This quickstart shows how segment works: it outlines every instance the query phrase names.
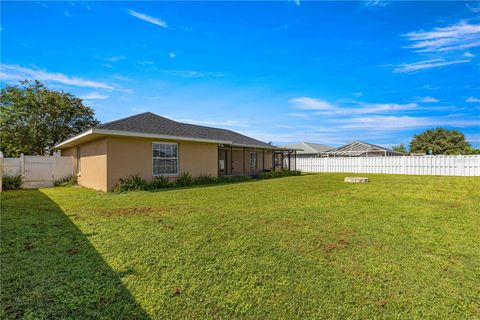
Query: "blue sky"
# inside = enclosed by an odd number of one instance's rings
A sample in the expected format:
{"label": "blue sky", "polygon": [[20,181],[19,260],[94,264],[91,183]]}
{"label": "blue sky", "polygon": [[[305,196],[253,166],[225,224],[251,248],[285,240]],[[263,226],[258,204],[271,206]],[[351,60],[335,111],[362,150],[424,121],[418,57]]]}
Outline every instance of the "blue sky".
{"label": "blue sky", "polygon": [[98,119],[105,122],[148,110],[180,121],[228,128],[277,145],[302,140],[336,146],[355,139],[387,146],[400,143],[408,144],[413,134],[438,126],[460,129],[474,146],[480,147],[480,4],[476,2],[309,2],[305,1],[235,2],[1,2],[1,86],[23,79],[39,79],[51,87],[74,93],[95,109]]}

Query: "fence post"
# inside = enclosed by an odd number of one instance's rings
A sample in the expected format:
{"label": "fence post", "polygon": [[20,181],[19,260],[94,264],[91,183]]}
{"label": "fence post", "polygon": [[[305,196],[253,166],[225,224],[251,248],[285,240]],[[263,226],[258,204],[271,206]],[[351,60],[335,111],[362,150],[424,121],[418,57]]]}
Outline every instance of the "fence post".
{"label": "fence post", "polygon": [[25,179],[25,157],[23,153],[21,153],[20,156],[20,174],[23,180],[24,177]]}

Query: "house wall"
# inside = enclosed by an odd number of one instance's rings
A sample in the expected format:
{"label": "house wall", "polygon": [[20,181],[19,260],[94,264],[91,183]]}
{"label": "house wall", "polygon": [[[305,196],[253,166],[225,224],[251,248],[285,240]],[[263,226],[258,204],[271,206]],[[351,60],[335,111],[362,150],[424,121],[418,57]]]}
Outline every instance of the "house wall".
{"label": "house wall", "polygon": [[[178,143],[179,161],[179,173],[188,172],[194,177],[205,174],[218,176],[218,146],[214,143],[163,140],[131,137],[114,137],[110,136],[82,144],[81,146],[62,149],[62,155],[73,156],[76,163],[80,157],[78,177],[79,185],[103,191],[111,191],[121,178],[126,178],[136,174],[147,181],[153,178],[152,169],[153,165],[152,156],[152,143],[156,141],[173,142]],[[245,159],[243,159],[243,149],[233,150],[233,175],[243,175],[243,161],[245,161],[245,174],[255,174],[263,170],[263,154],[262,149],[245,148]],[[270,170],[272,166],[272,151],[265,150],[265,170]],[[250,151],[257,151],[257,169],[250,169]],[[227,168],[230,169],[230,153],[227,158]],[[78,168],[77,162],[74,168]]]}
{"label": "house wall", "polygon": [[[259,172],[263,171],[263,154],[262,149],[258,149],[246,148],[245,151],[245,156],[243,159],[243,150],[239,150],[233,149],[233,156],[232,175],[240,175],[244,173],[243,168],[243,161],[245,161],[245,174],[255,174]],[[265,150],[265,170],[270,170],[272,167],[272,152],[268,150]],[[255,151],[257,152],[257,165],[256,169],[250,169],[250,152]]]}
{"label": "house wall", "polygon": [[111,191],[121,178],[126,178],[134,174],[138,174],[143,179],[148,180],[152,180],[153,176],[152,171],[153,166],[152,155],[152,143],[156,141],[174,142],[178,143],[179,160],[179,174],[185,172],[191,173],[192,177],[204,174],[209,174],[216,177],[218,173],[218,158],[217,144],[212,143],[177,141],[123,137],[108,137],[108,153],[107,166],[108,170],[107,185],[107,189]]}
{"label": "house wall", "polygon": [[[103,138],[80,145],[78,150],[80,162],[79,165],[78,180],[78,184],[96,190],[107,191],[107,138]],[[66,150],[66,154],[75,156],[76,154],[75,148],[72,150]]]}

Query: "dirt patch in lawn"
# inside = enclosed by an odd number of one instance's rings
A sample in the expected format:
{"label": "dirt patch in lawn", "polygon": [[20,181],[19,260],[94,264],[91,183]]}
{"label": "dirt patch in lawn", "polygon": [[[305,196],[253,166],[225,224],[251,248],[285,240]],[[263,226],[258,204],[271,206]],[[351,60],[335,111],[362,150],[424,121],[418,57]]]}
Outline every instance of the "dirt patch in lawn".
{"label": "dirt patch in lawn", "polygon": [[144,215],[148,215],[156,213],[160,213],[168,211],[166,208],[139,207],[138,207],[121,207],[119,208],[103,209],[98,212],[101,215],[109,217],[114,216],[125,216]]}
{"label": "dirt patch in lawn", "polygon": [[331,251],[347,248],[345,247],[349,246],[350,242],[344,239],[340,239],[335,242],[330,243],[326,245],[324,249],[328,253],[333,252]]}

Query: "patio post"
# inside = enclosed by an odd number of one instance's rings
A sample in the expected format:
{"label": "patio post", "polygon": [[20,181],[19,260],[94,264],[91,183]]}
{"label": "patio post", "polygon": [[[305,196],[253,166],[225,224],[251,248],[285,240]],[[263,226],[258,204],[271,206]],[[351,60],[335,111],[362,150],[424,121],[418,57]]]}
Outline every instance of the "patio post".
{"label": "patio post", "polygon": [[288,170],[291,171],[291,151],[289,151],[288,154]]}
{"label": "patio post", "polygon": [[230,147],[230,175],[233,175],[233,148],[231,144]]}
{"label": "patio post", "polygon": [[245,176],[246,171],[245,173],[245,147],[243,147],[243,173]]}
{"label": "patio post", "polygon": [[272,150],[272,167],[273,171],[276,171],[275,158],[275,152],[276,151]]}
{"label": "patio post", "polygon": [[295,149],[294,154],[294,169],[296,172],[297,168],[297,152]]}
{"label": "patio post", "polygon": [[265,171],[265,149],[262,149],[262,171]]}

